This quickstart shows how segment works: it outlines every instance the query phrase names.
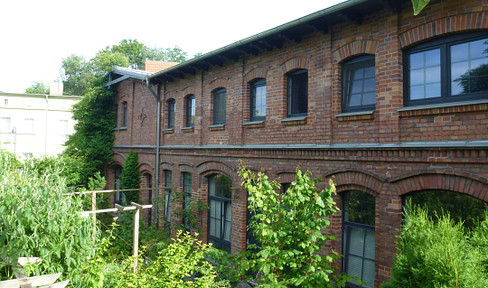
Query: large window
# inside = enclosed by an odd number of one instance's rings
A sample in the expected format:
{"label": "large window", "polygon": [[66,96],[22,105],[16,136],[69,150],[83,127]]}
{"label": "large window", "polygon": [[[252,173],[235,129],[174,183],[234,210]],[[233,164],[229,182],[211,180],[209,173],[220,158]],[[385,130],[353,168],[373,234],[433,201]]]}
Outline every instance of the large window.
{"label": "large window", "polygon": [[214,125],[221,124],[225,124],[226,120],[226,90],[225,88],[221,88],[216,90],[213,92],[213,123]]}
{"label": "large window", "polygon": [[189,95],[186,99],[186,127],[193,127],[195,122],[195,96],[193,95]]}
{"label": "large window", "polygon": [[343,71],[342,84],[342,112],[348,112],[361,111],[374,110],[375,106],[375,59],[373,55],[363,55],[344,62],[342,66]]}
{"label": "large window", "polygon": [[175,122],[175,99],[169,99],[167,103],[168,103],[167,124],[167,128],[170,129],[174,128]]}
{"label": "large window", "polygon": [[300,69],[290,73],[287,76],[287,117],[306,116],[308,111],[308,71],[304,69]]}
{"label": "large window", "polygon": [[127,127],[127,102],[123,102],[123,112],[122,127]]}
{"label": "large window", "polygon": [[10,133],[12,132],[11,123],[11,118],[9,117],[0,117],[0,133]]}
{"label": "large window", "polygon": [[190,173],[184,172],[185,173],[182,173],[183,201],[182,206],[184,212],[183,221],[184,227],[186,231],[190,231],[191,226],[190,219],[190,215],[187,214],[192,212],[191,211],[191,205],[192,183],[192,174]]}
{"label": "large window", "polygon": [[259,79],[250,83],[250,89],[250,117],[250,121],[258,121],[265,120],[266,116],[266,79]]}
{"label": "large window", "polygon": [[405,104],[410,105],[417,105],[470,100],[487,98],[488,94],[488,33],[476,33],[451,36],[424,43],[406,51],[405,56]]}
{"label": "large window", "polygon": [[349,283],[348,286],[353,287],[374,287],[375,268],[375,199],[373,195],[358,191],[345,192],[344,198],[343,223],[344,270],[350,277],[357,277],[366,283],[365,286],[359,286],[353,283]]}
{"label": "large window", "polygon": [[172,194],[172,171],[170,170],[164,170],[164,193],[165,191],[164,198],[164,219],[166,229],[170,228],[171,222],[171,200]]}
{"label": "large window", "polygon": [[120,192],[116,192],[121,189],[120,181],[120,177],[122,172],[122,167],[118,165],[114,167],[114,190],[116,190],[116,191],[114,194],[114,203],[117,204],[122,205],[124,196],[124,193]]}
{"label": "large window", "polygon": [[[147,173],[143,175],[146,183],[147,188],[149,189],[148,192],[148,204],[152,204],[152,175]],[[147,217],[147,225],[150,226],[152,225],[152,208],[149,208],[147,212],[148,212]]]}
{"label": "large window", "polygon": [[209,201],[209,224],[208,242],[213,244],[215,248],[224,250],[230,252],[231,226],[231,199],[232,183],[231,179],[223,175],[212,175],[208,177]]}

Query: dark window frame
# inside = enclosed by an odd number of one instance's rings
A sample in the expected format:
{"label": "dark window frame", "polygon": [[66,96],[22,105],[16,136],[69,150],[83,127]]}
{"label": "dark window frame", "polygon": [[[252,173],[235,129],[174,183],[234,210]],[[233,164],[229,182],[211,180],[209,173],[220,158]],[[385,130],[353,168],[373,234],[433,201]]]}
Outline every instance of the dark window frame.
{"label": "dark window frame", "polygon": [[[208,243],[213,242],[215,248],[224,250],[230,253],[231,249],[231,242],[224,239],[226,231],[225,228],[226,227],[225,222],[229,213],[231,214],[230,217],[231,221],[229,234],[232,235],[232,212],[227,209],[229,203],[232,211],[232,191],[230,193],[229,198],[222,196],[215,196],[218,194],[217,192],[220,187],[218,186],[215,177],[220,176],[226,177],[230,181],[232,179],[222,174],[213,174],[208,176],[207,175],[208,183],[208,203],[209,205],[207,227],[208,227],[207,240]],[[210,227],[211,215],[211,211],[212,207],[211,202],[212,200],[216,202],[220,207],[221,214],[220,217],[220,226],[221,230],[219,236],[213,235],[212,236]],[[211,181],[215,181],[214,185],[215,187],[214,195],[211,195]],[[232,186],[229,188],[232,189]]]}
{"label": "dark window frame", "polygon": [[[267,95],[266,94],[266,79],[264,78],[259,78],[249,83],[250,89],[250,121],[264,121],[266,118],[266,100]],[[261,88],[259,87],[264,87],[264,111],[264,116],[256,116],[256,105],[258,95],[257,94],[257,88]]]}
{"label": "dark window frame", "polygon": [[[367,54],[362,54],[364,55],[357,56],[342,63],[342,81],[341,85],[342,89],[342,95],[341,100],[342,108],[342,112],[370,111],[375,110],[375,104],[371,104],[355,106],[349,106],[349,99],[350,101],[352,87],[350,82],[352,78],[348,76],[353,72],[353,77],[355,71],[362,68],[373,67],[375,71],[375,55]],[[374,93],[375,103],[376,101],[376,90],[375,88]],[[376,86],[376,84],[375,75],[374,76],[374,82]],[[360,91],[364,94],[364,89]],[[364,81],[364,78],[360,79]]]}
{"label": "dark window frame", "polygon": [[128,105],[126,101],[125,101],[121,104],[123,104],[123,116],[122,127],[120,128],[126,128],[127,126],[127,109],[128,109],[127,107]]}
{"label": "dark window frame", "polygon": [[166,229],[169,229],[171,225],[171,210],[172,202],[171,204],[172,192],[172,171],[170,170],[164,170],[164,201],[165,199],[164,206],[164,225]]}
{"label": "dark window frame", "polygon": [[176,103],[174,98],[172,98],[167,101],[167,128],[170,129],[174,129],[175,125],[175,109]]}
{"label": "dark window frame", "polygon": [[[426,42],[405,50],[403,54],[404,76],[404,106],[412,106],[451,103],[488,98],[488,91],[471,93],[456,95],[451,95],[451,61],[450,48],[451,46],[488,38],[488,32],[472,32],[468,33],[458,34],[447,36]],[[441,93],[440,97],[420,99],[410,100],[410,55],[417,53],[431,51],[436,49],[440,49],[440,69],[441,73],[440,78],[441,83],[440,85]]]}
{"label": "dark window frame", "polygon": [[[226,88],[218,88],[212,92],[213,98],[213,124],[216,125],[224,125],[226,122],[226,111],[227,105]],[[220,107],[220,105],[222,105],[225,107]]]}
{"label": "dark window frame", "polygon": [[[182,188],[183,192],[182,207],[183,211],[187,210],[191,208],[192,184],[192,174],[188,172],[183,172],[182,175]],[[188,218],[184,216],[182,220],[184,227],[185,231],[190,231],[191,226],[190,228],[189,218]]]}
{"label": "dark window frame", "polygon": [[308,69],[297,69],[287,74],[287,117],[290,118],[294,117],[307,116],[308,112]]}
{"label": "dark window frame", "polygon": [[195,123],[196,109],[195,105],[196,103],[195,95],[191,94],[186,97],[186,121],[186,127],[194,127]]}
{"label": "dark window frame", "polygon": [[[364,260],[376,262],[376,259],[367,258],[364,254],[366,242],[363,238],[363,254],[362,256],[350,254],[351,240],[351,229],[359,229],[365,231],[375,231],[375,226],[367,224],[357,222],[349,221],[348,217],[350,209],[349,205],[348,207],[350,193],[355,192],[363,193],[373,197],[375,203],[376,199],[374,196],[362,191],[348,191],[344,192],[343,203],[343,222],[342,226],[343,244],[343,253],[344,257],[343,266],[343,271],[348,274],[348,267],[349,255],[362,258],[362,265],[361,274],[363,277],[364,267]],[[369,287],[359,285],[353,282],[348,282],[346,287]],[[374,214],[375,212],[375,204],[372,208]],[[376,275],[376,270],[375,272],[374,278]],[[371,211],[368,213],[371,214]],[[366,237],[366,234],[363,235]]]}

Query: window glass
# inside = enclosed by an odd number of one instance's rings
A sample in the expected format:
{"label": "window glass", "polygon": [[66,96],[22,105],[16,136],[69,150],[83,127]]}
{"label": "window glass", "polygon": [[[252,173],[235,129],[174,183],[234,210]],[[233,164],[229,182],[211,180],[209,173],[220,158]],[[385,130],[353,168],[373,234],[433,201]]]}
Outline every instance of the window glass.
{"label": "window glass", "polygon": [[232,213],[231,196],[232,183],[231,179],[223,175],[212,175],[208,177],[209,197],[209,229],[208,242],[213,244],[215,248],[224,250],[230,252],[231,226]]}
{"label": "window glass", "polygon": [[0,117],[0,133],[10,133],[12,132],[11,125],[11,118],[9,117]]}
{"label": "window glass", "polygon": [[344,198],[344,205],[343,214],[344,220],[343,224],[344,258],[344,269],[347,274],[352,277],[357,277],[364,281],[366,285],[361,287],[374,287],[375,269],[375,197],[370,194],[358,191],[350,191],[345,193]]}
{"label": "window glass", "polygon": [[214,111],[214,120],[213,124],[225,124],[226,120],[226,89],[222,88],[217,90],[213,91],[214,97],[214,107],[213,105]]}
{"label": "window glass", "polygon": [[250,119],[251,121],[264,120],[266,116],[266,79],[260,79],[251,83],[251,110]]}
{"label": "window glass", "polygon": [[308,109],[308,70],[302,69],[288,74],[287,81],[288,88],[287,93],[287,117],[303,116],[307,115]]}
{"label": "window glass", "polygon": [[343,76],[342,91],[343,95],[342,102],[343,111],[346,112],[350,111],[373,110],[375,103],[375,64],[374,56],[370,55],[364,55],[352,59],[344,63],[343,64]]}
{"label": "window glass", "polygon": [[174,128],[175,122],[175,99],[169,99],[168,102],[168,129]]}
{"label": "window glass", "polygon": [[[184,172],[185,173],[182,173],[183,186],[183,210],[190,211],[191,207],[192,181],[192,174],[190,173]],[[187,214],[183,218],[183,222],[185,230],[189,231],[190,229],[190,224],[189,219]]]}
{"label": "window glass", "polygon": [[123,118],[122,127],[127,127],[127,102],[123,102]]}
{"label": "window glass", "polygon": [[35,120],[31,118],[25,118],[23,122],[22,131],[23,133],[30,134],[34,134],[35,132]]}
{"label": "window glass", "polygon": [[465,94],[486,91],[488,91],[488,39],[483,39],[451,46],[451,94],[456,95]]}
{"label": "window glass", "polygon": [[172,171],[170,170],[164,170],[164,179],[165,195],[164,200],[165,200],[164,204],[164,208],[165,216],[164,214],[165,223],[165,227],[169,227],[171,223],[171,207],[172,201],[171,197],[172,187]]}
{"label": "window glass", "polygon": [[411,99],[420,99],[440,97],[441,95],[441,82],[440,49],[434,49],[432,50],[416,53],[410,55],[410,91]]}
{"label": "window glass", "polygon": [[187,97],[186,110],[186,127],[192,127],[194,126],[195,112],[195,97],[194,95],[190,95]]}

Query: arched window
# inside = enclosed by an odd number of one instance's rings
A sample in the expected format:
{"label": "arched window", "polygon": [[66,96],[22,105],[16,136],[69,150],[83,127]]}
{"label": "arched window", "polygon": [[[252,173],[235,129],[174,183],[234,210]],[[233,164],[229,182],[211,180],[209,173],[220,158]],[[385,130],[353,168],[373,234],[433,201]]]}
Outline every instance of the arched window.
{"label": "arched window", "polygon": [[122,126],[123,128],[127,127],[127,102],[124,101],[122,104],[123,104],[123,113]]}
{"label": "arched window", "polygon": [[195,116],[196,112],[195,105],[195,96],[193,95],[188,95],[186,98],[186,127],[193,127],[195,122]]}
{"label": "arched window", "polygon": [[372,55],[362,55],[346,61],[342,65],[342,112],[349,112],[371,110],[375,110],[375,57]]}
{"label": "arched window", "polygon": [[[374,287],[375,271],[375,197],[367,193],[359,191],[350,191],[344,193],[343,226],[344,272],[353,277],[358,277],[367,284],[364,287]],[[349,284],[354,287],[354,282]]]}
{"label": "arched window", "polygon": [[208,176],[209,202],[208,233],[208,243],[212,243],[215,248],[224,250],[230,252],[231,244],[231,221],[232,215],[231,202],[232,180],[224,175],[216,174]]}
{"label": "arched window", "polygon": [[260,78],[250,83],[250,121],[260,121],[265,120],[266,116],[266,79]]}
{"label": "arched window", "polygon": [[[152,175],[148,173],[146,173],[142,176],[144,176],[145,187],[149,189],[147,195],[147,202],[148,204],[152,204]],[[149,208],[147,211],[147,225],[150,226],[152,225],[152,208]]]}
{"label": "arched window", "polygon": [[226,122],[226,89],[224,88],[219,88],[221,89],[214,90],[213,93],[213,123],[214,125],[225,124]]}
{"label": "arched window", "polygon": [[[183,172],[182,175],[183,198],[182,207],[184,212],[189,213],[188,211],[191,211],[191,206],[192,184],[192,174],[187,172]],[[185,214],[182,220],[183,220],[184,227],[186,231],[190,231],[191,227],[191,225],[189,215]]]}
{"label": "arched window", "polygon": [[[113,189],[115,190],[119,190],[121,189],[120,182],[120,177],[122,173],[122,168],[120,165],[116,165],[113,169],[114,173],[114,185]],[[119,192],[115,192],[114,195],[114,203],[117,204],[122,204],[122,201],[123,193]]]}
{"label": "arched window", "polygon": [[166,229],[170,229],[171,221],[172,189],[172,171],[170,170],[164,170],[164,221],[165,225],[164,225]]}
{"label": "arched window", "polygon": [[308,112],[308,70],[304,69],[299,69],[287,74],[287,117],[306,116]]}

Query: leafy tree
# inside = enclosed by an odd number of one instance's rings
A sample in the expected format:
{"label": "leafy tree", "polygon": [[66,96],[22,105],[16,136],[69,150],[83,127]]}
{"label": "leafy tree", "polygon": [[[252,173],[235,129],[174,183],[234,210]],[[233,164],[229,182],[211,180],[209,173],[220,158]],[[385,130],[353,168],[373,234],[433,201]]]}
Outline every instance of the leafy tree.
{"label": "leafy tree", "polygon": [[174,62],[180,63],[186,61],[188,57],[188,53],[184,51],[177,46],[173,47],[175,48],[146,48],[146,58],[149,60],[157,61]]}
{"label": "leafy tree", "polygon": [[72,95],[84,96],[89,87],[90,83],[94,80],[94,76],[91,70],[90,65],[82,56],[76,55],[73,54],[62,60],[62,66],[64,73],[60,75],[63,80],[64,89],[64,93]]}
{"label": "leafy tree", "polygon": [[303,174],[298,168],[296,178],[291,184],[289,189],[284,194],[278,194],[280,186],[275,181],[270,182],[265,174],[261,172],[256,176],[244,167],[240,170],[243,186],[249,193],[249,211],[254,214],[251,219],[250,227],[261,246],[249,245],[251,249],[259,249],[259,251],[250,255],[250,266],[263,277],[256,278],[263,287],[327,287],[344,286],[346,278],[333,275],[335,268],[331,263],[340,257],[336,254],[326,255],[320,253],[328,240],[336,240],[333,236],[328,235],[323,232],[331,222],[326,218],[339,210],[333,200],[332,196],[335,192],[335,186],[331,180],[325,190],[318,190],[316,186],[319,180],[312,180],[310,171]]}
{"label": "leafy tree", "polygon": [[47,85],[41,81],[42,82],[33,82],[31,86],[25,89],[25,93],[30,94],[49,94],[49,89],[48,85]]}
{"label": "leafy tree", "polygon": [[112,130],[114,126],[113,103],[115,94],[103,86],[103,79],[97,79],[90,87],[84,97],[77,103],[73,107],[73,117],[77,122],[75,125],[75,133],[69,135],[66,144],[66,148],[63,153],[76,159],[81,167],[80,175],[81,183],[87,184],[89,178],[93,176],[98,171],[103,171],[104,166],[110,162],[112,158],[112,153],[111,149],[113,145],[114,137]]}
{"label": "leafy tree", "polygon": [[136,69],[144,69],[144,66],[146,58],[145,52],[146,46],[134,39],[122,39],[118,45],[113,45],[111,49],[111,53],[120,53],[127,56],[131,68]]}
{"label": "leafy tree", "polygon": [[120,52],[113,52],[109,50],[103,50],[98,52],[94,58],[89,62],[92,66],[92,70],[95,77],[102,77],[108,72],[112,71],[114,66],[128,67],[130,65],[129,58],[124,54]]}
{"label": "leafy tree", "polygon": [[[137,153],[130,151],[125,161],[120,178],[121,189],[139,189],[141,181],[141,174],[139,170],[138,155]],[[134,202],[139,203],[139,192],[133,191],[135,192],[128,192],[124,193],[127,203]]]}

